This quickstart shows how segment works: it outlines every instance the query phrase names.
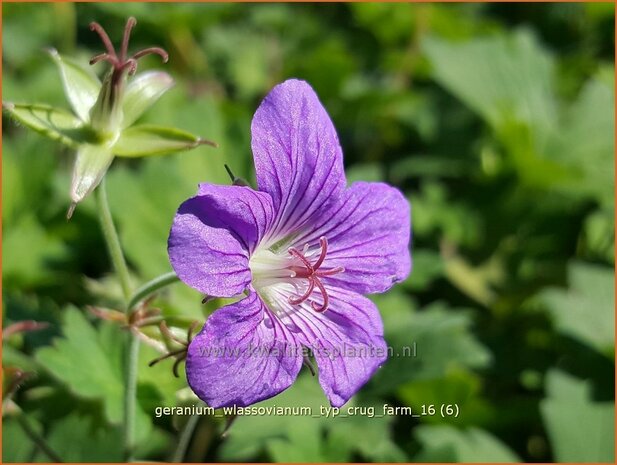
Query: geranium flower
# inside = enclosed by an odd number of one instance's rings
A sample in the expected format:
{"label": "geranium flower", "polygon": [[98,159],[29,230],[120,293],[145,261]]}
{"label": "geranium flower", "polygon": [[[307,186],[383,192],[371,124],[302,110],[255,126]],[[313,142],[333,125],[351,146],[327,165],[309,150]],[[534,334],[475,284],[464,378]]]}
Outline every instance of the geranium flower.
{"label": "geranium flower", "polygon": [[252,144],[258,188],[201,184],[197,195],[181,204],[173,223],[168,245],[171,264],[181,280],[208,296],[230,297],[245,293],[245,297],[214,312],[189,346],[186,367],[187,379],[194,392],[212,407],[245,406],[278,394],[292,384],[302,367],[304,347],[312,350],[319,368],[319,381],[332,406],[341,406],[366,383],[387,357],[382,322],[377,308],[364,294],[386,291],[410,273],[410,206],[399,190],[382,183],[356,182],[347,188],[340,145],[332,122],[311,87],[304,81],[288,80],[274,88],[261,104],[252,121]]}
{"label": "geranium flower", "polygon": [[90,29],[98,34],[106,50],[90,59],[91,65],[104,61],[112,65],[102,83],[87,69],[77,62],[62,56],[55,49],[48,50],[59,69],[65,93],[74,113],[40,104],[24,104],[3,102],[3,109],[19,122],[49,138],[56,140],[77,150],[70,189],[71,205],[67,213],[69,219],[76,206],[99,185],[115,156],[131,158],[170,153],[191,149],[203,144],[216,146],[216,144],[176,128],[135,124],[142,114],[173,86],[174,81],[166,72],[150,71],[135,75],[138,61],[141,57],[151,54],[159,55],[165,63],[169,56],[160,47],[149,47],[128,56],[128,46],[131,32],[136,23],[135,17],[127,20],[119,53],[115,49],[105,30],[96,22],[90,23]]}

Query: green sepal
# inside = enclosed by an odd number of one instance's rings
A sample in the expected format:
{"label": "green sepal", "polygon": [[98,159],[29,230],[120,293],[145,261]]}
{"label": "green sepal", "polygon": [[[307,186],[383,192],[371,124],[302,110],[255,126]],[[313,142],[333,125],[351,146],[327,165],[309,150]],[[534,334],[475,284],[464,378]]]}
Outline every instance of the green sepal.
{"label": "green sepal", "polygon": [[[70,194],[73,205],[77,204],[93,191],[100,182],[110,165],[114,157],[110,147],[106,145],[95,145],[85,144],[80,146],[76,156],[76,160],[74,166]],[[73,206],[69,212],[72,212]]]}
{"label": "green sepal", "polygon": [[90,109],[94,106],[101,88],[101,84],[97,77],[87,69],[83,67],[76,61],[60,55],[55,49],[49,49],[48,52],[58,67],[63,85],[65,94],[71,106],[75,112],[83,122],[88,122]]}
{"label": "green sepal", "polygon": [[132,124],[149,108],[168,90],[174,85],[174,81],[170,75],[164,72],[158,71],[148,71],[140,74],[131,79],[126,87],[122,105],[123,113],[122,128],[126,128]]}
{"label": "green sepal", "polygon": [[215,143],[206,140],[187,132],[174,128],[164,127],[149,125],[136,125],[123,130],[113,149],[113,154],[124,157],[139,157],[171,153],[191,149],[204,144],[217,147]]}
{"label": "green sepal", "polygon": [[127,78],[126,73],[117,73],[112,70],[105,77],[102,84],[100,92],[94,105],[91,109],[89,115],[89,120],[92,127],[97,131],[109,138],[115,138],[121,127],[123,116],[122,104]]}
{"label": "green sepal", "polygon": [[16,104],[3,102],[3,110],[23,125],[38,132],[51,139],[59,141],[68,146],[76,147],[85,143],[99,143],[101,140],[100,136],[88,125],[72,114],[64,110],[41,104]]}

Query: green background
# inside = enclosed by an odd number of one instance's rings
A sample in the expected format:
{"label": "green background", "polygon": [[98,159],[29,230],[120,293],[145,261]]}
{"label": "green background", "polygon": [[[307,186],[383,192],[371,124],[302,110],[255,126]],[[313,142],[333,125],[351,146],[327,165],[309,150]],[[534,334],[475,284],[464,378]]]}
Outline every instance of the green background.
{"label": "green background", "polygon": [[[223,419],[202,416],[185,457],[186,461],[614,461],[614,8],[613,4],[175,4],[3,4],[3,100],[43,102],[66,107],[56,69],[42,49],[50,46],[85,62],[102,47],[87,25],[98,20],[117,44],[128,15],[137,17],[131,48],[162,44],[171,56],[164,68],[155,56],[140,62],[140,69],[165,68],[178,82],[141,120],[180,127],[220,143],[220,147],[128,162],[116,159],[107,176],[110,201],[136,285],[170,270],[165,246],[169,228],[178,204],[194,194],[198,182],[230,183],[222,164],[227,163],[237,175],[252,179],[250,120],[261,99],[276,84],[290,77],[305,78],[315,89],[338,129],[349,180],[383,180],[399,187],[412,203],[414,270],[408,280],[374,299],[383,314],[387,341],[396,349],[416,343],[416,357],[393,357],[349,403],[358,406],[410,406],[419,414],[423,406],[436,405],[437,415],[372,418],[240,417],[222,440]],[[2,181],[3,326],[28,318],[51,323],[48,329],[4,339],[2,367],[31,373],[11,401],[19,410],[3,408],[3,461],[47,461],[23,432],[16,416],[23,415],[65,461],[120,461],[124,341],[119,326],[93,318],[86,305],[119,308],[120,286],[113,277],[91,197],[79,205],[71,222],[65,221],[73,153],[4,118],[3,126]],[[147,368],[158,352],[142,344],[138,388],[138,460],[170,460],[186,417],[154,417],[154,407],[193,404],[184,376],[173,378],[170,360]],[[200,305],[201,295],[177,283],[152,302],[178,328],[203,319],[222,302]],[[304,370],[294,387],[263,405],[326,405],[317,381]],[[441,418],[440,405],[457,404],[460,416]]]}

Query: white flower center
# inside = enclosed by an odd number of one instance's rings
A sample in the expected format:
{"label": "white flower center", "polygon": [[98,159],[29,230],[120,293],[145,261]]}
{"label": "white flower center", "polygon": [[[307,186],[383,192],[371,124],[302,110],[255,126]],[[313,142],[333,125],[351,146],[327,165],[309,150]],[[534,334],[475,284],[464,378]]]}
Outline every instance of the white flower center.
{"label": "white flower center", "polygon": [[[320,246],[311,248],[309,244],[305,245],[302,251],[292,247],[284,251],[274,251],[270,249],[257,249],[250,259],[249,264],[252,276],[252,285],[269,307],[279,314],[289,308],[289,305],[299,305],[310,299],[312,308],[319,313],[327,310],[329,299],[321,278],[340,273],[345,270],[341,267],[326,269],[321,268],[327,254],[328,242],[324,236],[320,240]],[[314,299],[315,290],[318,290],[321,297],[319,303]]]}

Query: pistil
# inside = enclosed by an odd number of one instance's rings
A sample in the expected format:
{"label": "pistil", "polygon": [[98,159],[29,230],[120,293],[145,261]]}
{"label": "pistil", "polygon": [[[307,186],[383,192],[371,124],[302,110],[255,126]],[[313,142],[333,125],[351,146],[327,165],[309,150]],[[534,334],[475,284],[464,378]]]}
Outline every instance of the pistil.
{"label": "pistil", "polygon": [[131,32],[136,23],[136,18],[130,17],[127,21],[124,32],[119,56],[117,53],[108,35],[101,25],[95,22],[90,23],[90,29],[98,34],[105,46],[106,52],[96,55],[90,60],[90,64],[92,65],[101,61],[106,61],[112,65],[115,76],[115,80],[119,80],[122,73],[126,70],[132,75],[136,72],[138,59],[149,54],[156,54],[162,57],[164,63],[168,61],[168,55],[166,51],[159,47],[150,47],[139,51],[127,58],[129,40]]}
{"label": "pistil", "polygon": [[135,19],[131,17],[126,24],[119,54],[118,55],[109,37],[103,28],[96,22],[90,23],[90,29],[98,34],[105,48],[105,52],[95,55],[90,61],[91,65],[105,60],[113,67],[104,79],[98,98],[90,112],[90,125],[103,138],[112,140],[116,137],[123,118],[122,105],[124,89],[127,75],[133,75],[137,69],[137,59],[149,54],[156,54],[162,57],[165,63],[168,59],[168,54],[162,48],[152,47],[142,50],[129,57],[127,55],[128,45],[131,32],[136,23]]}
{"label": "pistil", "polygon": [[324,302],[320,305],[314,301],[310,304],[316,312],[322,313],[327,310],[329,303],[329,298],[326,290],[320,278],[334,275],[344,271],[344,267],[339,267],[328,269],[320,269],[327,255],[328,242],[326,237],[321,237],[320,240],[321,251],[320,255],[315,263],[311,264],[305,256],[306,247],[304,253],[293,247],[288,249],[289,253],[300,261],[303,266],[294,266],[290,267],[293,278],[308,279],[308,286],[303,295],[288,298],[289,303],[293,305],[298,305],[309,299],[315,289],[318,288]]}

